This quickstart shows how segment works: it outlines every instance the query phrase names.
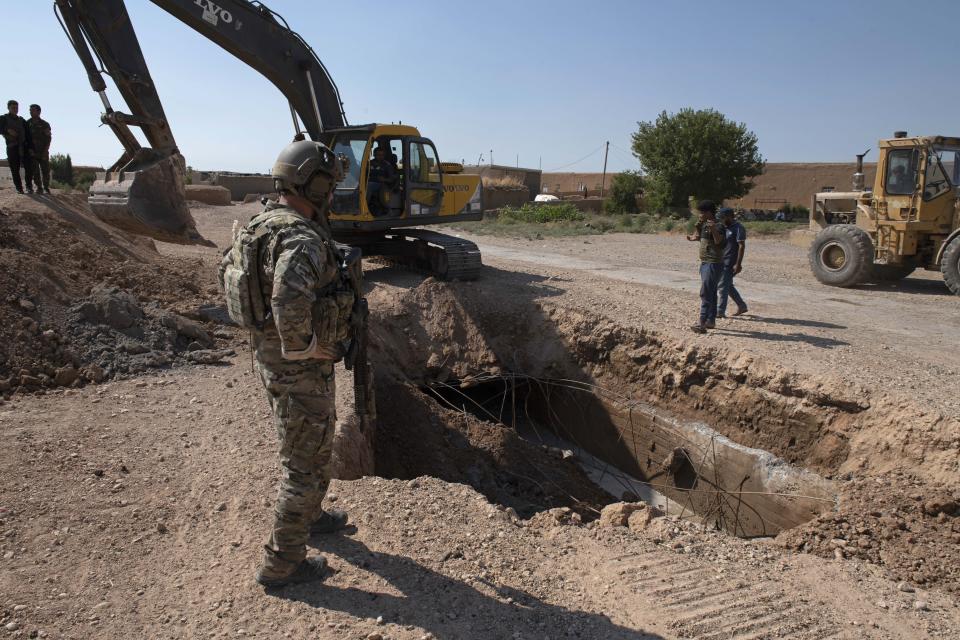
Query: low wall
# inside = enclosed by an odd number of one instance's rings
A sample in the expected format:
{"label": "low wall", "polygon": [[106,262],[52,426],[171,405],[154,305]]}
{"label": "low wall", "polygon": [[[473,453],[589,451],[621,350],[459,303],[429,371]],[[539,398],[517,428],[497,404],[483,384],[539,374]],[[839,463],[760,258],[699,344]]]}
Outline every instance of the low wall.
{"label": "low wall", "polygon": [[211,184],[223,187],[229,190],[232,200],[239,201],[243,201],[248,194],[265,194],[272,193],[275,191],[273,178],[267,175],[242,175],[212,174],[210,182]]}
{"label": "low wall", "polygon": [[185,185],[187,200],[195,201],[214,206],[223,206],[231,204],[231,194],[229,190],[221,186],[197,184]]}
{"label": "low wall", "polygon": [[480,175],[485,178],[491,178],[493,179],[511,177],[517,180],[527,187],[528,191],[528,200],[532,200],[533,196],[541,192],[541,171],[532,169],[497,165],[483,165],[479,166],[475,165],[465,165],[462,173],[476,175]]}
{"label": "low wall", "polygon": [[519,207],[530,200],[528,188],[521,188],[508,190],[502,189],[483,189],[483,202],[485,210],[498,209],[507,206]]}
{"label": "low wall", "polygon": [[607,198],[602,199],[598,198],[593,198],[581,199],[573,199],[544,202],[538,204],[552,205],[554,206],[564,204],[574,205],[578,210],[587,213],[598,214],[603,211],[603,204]]}

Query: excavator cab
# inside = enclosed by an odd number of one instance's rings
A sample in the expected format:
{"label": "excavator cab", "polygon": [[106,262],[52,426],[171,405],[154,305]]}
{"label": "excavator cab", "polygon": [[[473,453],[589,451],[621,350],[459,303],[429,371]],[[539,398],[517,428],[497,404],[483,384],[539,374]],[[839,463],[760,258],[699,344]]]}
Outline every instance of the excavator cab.
{"label": "excavator cab", "polygon": [[[350,167],[346,177],[336,188],[331,215],[333,227],[360,228],[378,222],[388,222],[391,227],[427,224],[452,215],[481,212],[479,181],[473,176],[456,176],[458,166],[440,163],[435,146],[429,139],[422,137],[414,127],[399,125],[364,125],[331,131],[331,148],[348,159]],[[472,188],[470,195],[473,202],[462,197],[463,190],[451,188],[446,198],[447,187],[459,181]]]}

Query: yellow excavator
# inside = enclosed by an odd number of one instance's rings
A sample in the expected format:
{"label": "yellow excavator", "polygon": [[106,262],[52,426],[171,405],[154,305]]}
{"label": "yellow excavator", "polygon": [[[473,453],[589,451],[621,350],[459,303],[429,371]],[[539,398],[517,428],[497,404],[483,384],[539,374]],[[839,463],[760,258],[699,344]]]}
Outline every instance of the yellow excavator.
{"label": "yellow excavator", "polygon": [[[385,124],[348,125],[336,84],[311,47],[276,13],[260,2],[240,0],[150,0],[263,75],[288,99],[295,138],[307,137],[325,143],[348,163],[345,179],[337,185],[330,219],[337,240],[362,249],[364,256],[386,256],[447,279],[474,279],[482,266],[479,250],[473,242],[418,227],[483,218],[482,188],[479,176],[463,174],[461,164],[440,162],[435,145],[412,126]],[[185,167],[123,0],[54,0],[57,16],[104,107],[101,122],[110,127],[125,149],[122,155],[90,189],[89,203],[95,215],[117,227],[168,242],[209,244],[197,231],[186,202]],[[389,181],[371,175],[370,163],[378,152],[394,167]],[[114,110],[107,95],[104,74],[111,78],[131,113]],[[150,146],[142,146],[130,129],[138,126]]]}

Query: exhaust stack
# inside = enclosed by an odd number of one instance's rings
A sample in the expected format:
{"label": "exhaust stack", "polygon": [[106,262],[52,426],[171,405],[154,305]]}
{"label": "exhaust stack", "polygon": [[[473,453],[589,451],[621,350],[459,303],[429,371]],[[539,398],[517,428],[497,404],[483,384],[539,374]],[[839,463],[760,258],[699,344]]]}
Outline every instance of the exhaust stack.
{"label": "exhaust stack", "polygon": [[857,169],[853,176],[853,191],[865,191],[865,177],[863,173],[863,158],[870,152],[870,148],[861,154],[857,154]]}

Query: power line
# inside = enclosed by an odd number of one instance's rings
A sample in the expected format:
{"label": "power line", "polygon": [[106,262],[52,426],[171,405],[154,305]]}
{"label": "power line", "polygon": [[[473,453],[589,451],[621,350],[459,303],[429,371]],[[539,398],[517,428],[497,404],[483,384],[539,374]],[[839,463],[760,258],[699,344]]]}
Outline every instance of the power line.
{"label": "power line", "polygon": [[615,148],[612,149],[621,155],[619,156],[624,159],[629,159],[633,163],[638,163],[637,158],[631,154],[626,154],[626,153]]}
{"label": "power line", "polygon": [[616,151],[631,159],[631,161],[638,162],[638,160],[634,154],[611,142],[611,147]]}
{"label": "power line", "polygon": [[594,150],[588,154],[581,158],[573,162],[551,169],[547,170],[547,172],[553,172],[572,166],[581,162],[587,159],[595,154],[605,147],[605,143],[599,146]]}

